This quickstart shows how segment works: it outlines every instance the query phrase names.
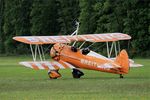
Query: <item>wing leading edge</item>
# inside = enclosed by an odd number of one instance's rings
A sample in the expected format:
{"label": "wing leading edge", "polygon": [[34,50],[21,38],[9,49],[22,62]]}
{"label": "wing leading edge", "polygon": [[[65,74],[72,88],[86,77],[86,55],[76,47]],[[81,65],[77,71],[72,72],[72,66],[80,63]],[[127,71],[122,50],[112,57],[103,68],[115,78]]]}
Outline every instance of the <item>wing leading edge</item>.
{"label": "wing leading edge", "polygon": [[105,34],[94,34],[82,35],[68,36],[70,35],[66,36],[19,36],[13,37],[14,40],[28,44],[47,44],[62,43],[69,43],[75,41],[84,41],[99,42],[107,42],[116,41],[123,40],[127,40],[131,39],[131,36],[127,35],[128,34],[118,33],[107,33]]}

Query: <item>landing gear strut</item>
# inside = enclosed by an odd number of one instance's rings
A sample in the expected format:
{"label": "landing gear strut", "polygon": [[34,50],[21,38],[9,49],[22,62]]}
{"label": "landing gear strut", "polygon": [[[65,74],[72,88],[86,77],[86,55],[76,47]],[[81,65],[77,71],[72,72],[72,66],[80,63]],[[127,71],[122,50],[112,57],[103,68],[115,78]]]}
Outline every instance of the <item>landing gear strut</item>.
{"label": "landing gear strut", "polygon": [[123,76],[124,75],[120,74],[120,78],[123,78]]}
{"label": "landing gear strut", "polygon": [[73,69],[72,74],[74,79],[75,78],[79,78],[85,74],[81,71],[77,69]]}
{"label": "landing gear strut", "polygon": [[59,70],[52,70],[48,72],[48,75],[50,79],[56,79],[62,76],[61,75],[58,71]]}

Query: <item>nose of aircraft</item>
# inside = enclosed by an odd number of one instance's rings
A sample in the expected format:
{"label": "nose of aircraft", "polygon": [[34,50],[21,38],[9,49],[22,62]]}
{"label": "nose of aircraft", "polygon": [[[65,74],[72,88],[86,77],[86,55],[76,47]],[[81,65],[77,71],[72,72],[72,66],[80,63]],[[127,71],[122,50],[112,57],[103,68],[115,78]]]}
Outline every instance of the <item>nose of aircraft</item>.
{"label": "nose of aircraft", "polygon": [[57,44],[54,44],[50,51],[50,56],[53,58],[59,55],[64,46],[64,44],[59,43],[55,43]]}

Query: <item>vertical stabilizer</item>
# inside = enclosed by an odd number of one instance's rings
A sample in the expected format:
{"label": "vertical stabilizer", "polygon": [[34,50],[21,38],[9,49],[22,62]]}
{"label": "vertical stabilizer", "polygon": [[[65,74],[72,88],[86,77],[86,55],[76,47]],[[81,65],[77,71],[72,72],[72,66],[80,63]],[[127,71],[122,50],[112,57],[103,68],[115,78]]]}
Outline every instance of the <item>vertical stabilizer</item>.
{"label": "vertical stabilizer", "polygon": [[122,67],[121,68],[120,70],[125,74],[127,74],[129,69],[129,60],[128,55],[126,51],[127,50],[122,50],[116,58],[115,62]]}

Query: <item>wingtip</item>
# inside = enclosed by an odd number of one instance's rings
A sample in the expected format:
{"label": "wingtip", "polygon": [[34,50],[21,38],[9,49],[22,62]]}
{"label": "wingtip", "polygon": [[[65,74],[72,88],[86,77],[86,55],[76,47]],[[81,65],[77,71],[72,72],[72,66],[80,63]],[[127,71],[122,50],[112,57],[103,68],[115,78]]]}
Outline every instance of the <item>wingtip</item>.
{"label": "wingtip", "polygon": [[16,40],[16,37],[11,38],[14,40]]}
{"label": "wingtip", "polygon": [[12,38],[12,39],[17,41],[17,37],[16,36]]}

